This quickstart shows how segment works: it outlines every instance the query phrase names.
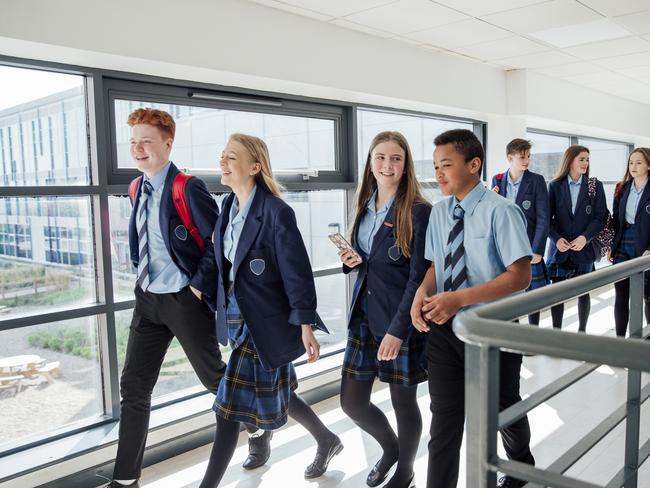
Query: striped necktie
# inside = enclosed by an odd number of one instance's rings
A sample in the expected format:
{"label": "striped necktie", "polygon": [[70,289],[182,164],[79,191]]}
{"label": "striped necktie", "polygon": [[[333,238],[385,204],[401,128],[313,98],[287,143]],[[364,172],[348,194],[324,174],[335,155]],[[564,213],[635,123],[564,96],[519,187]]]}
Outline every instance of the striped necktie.
{"label": "striped necktie", "polygon": [[143,181],[142,190],[139,201],[136,218],[136,226],[138,235],[139,251],[139,261],[137,282],[143,291],[146,291],[150,283],[149,270],[148,266],[149,262],[148,249],[147,222],[147,204],[149,196],[153,192],[153,187],[149,181]]}
{"label": "striped necktie", "polygon": [[464,238],[464,211],[458,203],[454,208],[453,212],[454,224],[449,235],[447,243],[447,253],[445,257],[444,268],[444,275],[445,279],[444,286],[444,291],[454,291],[467,286],[467,271],[465,261]]}

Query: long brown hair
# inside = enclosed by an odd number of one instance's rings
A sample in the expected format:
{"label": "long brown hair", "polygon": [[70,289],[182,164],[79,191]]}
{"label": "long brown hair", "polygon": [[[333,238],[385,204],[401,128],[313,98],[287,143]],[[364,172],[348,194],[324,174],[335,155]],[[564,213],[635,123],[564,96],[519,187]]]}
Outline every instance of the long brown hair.
{"label": "long brown hair", "polygon": [[410,243],[413,237],[412,208],[415,204],[423,204],[430,205],[422,195],[421,188],[415,174],[415,167],[411,151],[407,141],[401,133],[396,131],[385,131],[376,135],[370,145],[362,178],[357,191],[354,223],[351,238],[355,240],[361,217],[371,196],[377,189],[377,182],[371,170],[372,153],[378,144],[391,141],[395,142],[401,147],[405,154],[404,171],[395,195],[394,206],[395,223],[393,231],[397,245],[405,257],[410,257]]}
{"label": "long brown hair", "polygon": [[[575,144],[567,148],[563,155],[561,164],[558,171],[552,181],[560,181],[566,178],[570,171],[571,165],[574,160],[580,153],[585,152],[590,153],[589,149],[584,146]],[[585,174],[586,177],[589,177],[590,164]]]}
{"label": "long brown hair", "polygon": [[277,197],[281,197],[281,194],[284,189],[280,183],[276,181],[272,173],[268,148],[265,142],[261,139],[254,136],[238,133],[233,133],[228,139],[238,142],[244,146],[254,163],[259,163],[262,170],[255,175],[256,183],[264,188],[268,192]]}
{"label": "long brown hair", "polygon": [[634,179],[630,173],[629,165],[631,158],[633,154],[637,153],[641,154],[643,158],[650,169],[650,148],[640,147],[633,150],[630,154],[628,158],[626,171],[624,176],[622,180],[616,185],[614,197],[616,198],[620,197],[621,194],[624,187],[627,182]]}

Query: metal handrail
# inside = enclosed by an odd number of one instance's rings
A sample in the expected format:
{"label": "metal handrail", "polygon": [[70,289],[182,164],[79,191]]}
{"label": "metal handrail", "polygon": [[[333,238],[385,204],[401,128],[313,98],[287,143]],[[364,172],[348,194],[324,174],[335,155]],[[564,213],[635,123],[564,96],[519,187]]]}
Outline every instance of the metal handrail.
{"label": "metal handrail", "polygon": [[520,418],[544,401],[562,391],[595,369],[593,365],[583,365],[534,394],[536,398],[523,400],[509,408],[500,415],[498,405],[499,373],[499,348],[612,366],[628,369],[628,383],[627,402],[621,408],[625,411],[626,435],[625,466],[606,486],[610,487],[623,485],[627,488],[636,488],[638,468],[650,454],[647,441],[639,451],[640,404],[648,397],[647,393],[641,394],[641,371],[650,372],[650,342],[613,337],[596,336],[553,329],[517,325],[511,320],[545,309],[624,279],[630,279],[630,338],[640,338],[642,333],[644,271],[650,268],[650,256],[638,258],[530,292],[522,293],[460,313],[454,321],[453,328],[458,337],[466,342],[467,473],[467,487],[488,488],[495,486],[497,470],[524,480],[560,488],[597,486],[562,475],[601,438],[623,420],[600,425],[587,435],[589,442],[579,442],[565,454],[560,468],[556,463],[545,470],[498,458],[496,448],[497,430]]}

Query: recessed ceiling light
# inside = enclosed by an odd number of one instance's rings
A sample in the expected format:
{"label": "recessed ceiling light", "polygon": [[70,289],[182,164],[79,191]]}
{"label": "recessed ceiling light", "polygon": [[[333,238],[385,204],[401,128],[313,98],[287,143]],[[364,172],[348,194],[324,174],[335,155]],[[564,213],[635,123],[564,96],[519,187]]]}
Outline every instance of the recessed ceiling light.
{"label": "recessed ceiling light", "polygon": [[529,34],[530,36],[557,47],[562,48],[595,42],[620,38],[632,35],[631,32],[608,19],[599,20],[539,31]]}

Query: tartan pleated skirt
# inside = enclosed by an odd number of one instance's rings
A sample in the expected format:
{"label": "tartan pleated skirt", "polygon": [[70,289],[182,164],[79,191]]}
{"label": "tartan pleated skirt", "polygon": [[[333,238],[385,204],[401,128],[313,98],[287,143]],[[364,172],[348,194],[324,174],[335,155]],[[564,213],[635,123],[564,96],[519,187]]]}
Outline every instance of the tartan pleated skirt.
{"label": "tartan pleated skirt", "polygon": [[549,277],[552,280],[563,279],[567,279],[586,274],[595,270],[594,262],[588,263],[573,263],[570,259],[562,263],[555,263],[549,264],[547,268]]}
{"label": "tartan pleated skirt", "polygon": [[213,408],[217,415],[228,420],[248,423],[264,430],[275,430],[287,422],[290,395],[297,388],[298,384],[294,366],[290,363],[270,371],[265,370],[261,364],[254,344],[234,296],[229,293],[226,313],[228,327],[229,341],[233,348],[223,377],[218,388]]}
{"label": "tartan pleated skirt", "polygon": [[396,359],[389,361],[379,361],[376,356],[382,337],[375,337],[368,326],[367,303],[367,295],[364,288],[358,297],[352,314],[342,368],[342,375],[356,380],[365,381],[378,377],[382,382],[407,386],[416,385],[427,380],[427,368],[425,352],[426,335],[413,329],[409,339],[403,342]]}

